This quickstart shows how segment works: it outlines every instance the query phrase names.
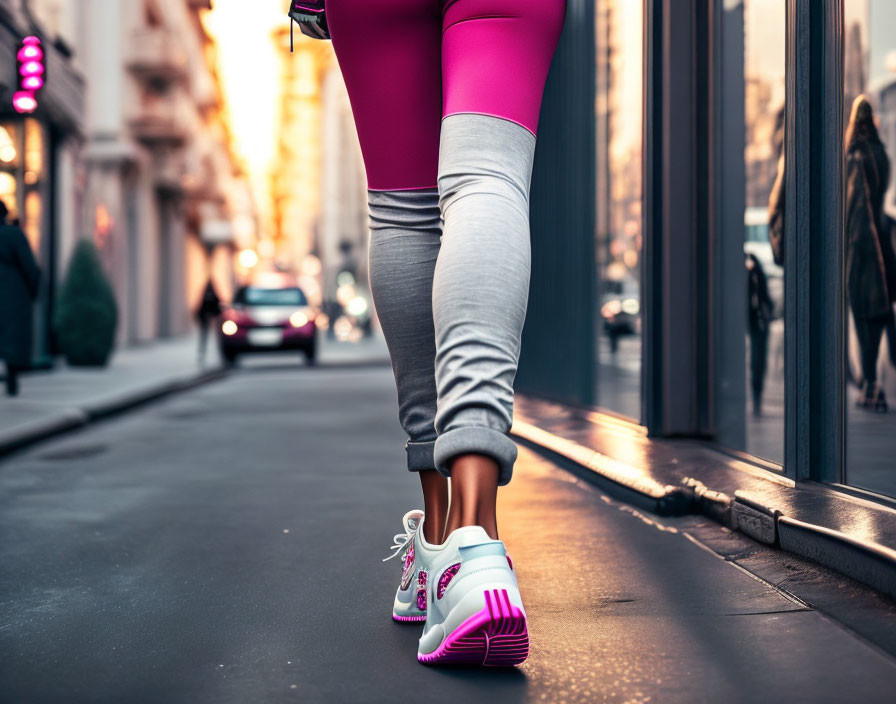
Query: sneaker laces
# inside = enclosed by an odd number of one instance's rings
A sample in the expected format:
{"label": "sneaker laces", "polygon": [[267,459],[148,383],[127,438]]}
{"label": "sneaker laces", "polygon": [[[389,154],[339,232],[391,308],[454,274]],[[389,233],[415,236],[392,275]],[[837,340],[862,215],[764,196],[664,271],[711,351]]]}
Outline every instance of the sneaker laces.
{"label": "sneaker laces", "polygon": [[413,542],[419,529],[424,513],[422,510],[416,509],[410,511],[405,514],[402,520],[404,532],[393,535],[393,544],[389,549],[393,551],[391,555],[384,559],[383,562],[389,561],[399,555],[406,553],[409,547]]}

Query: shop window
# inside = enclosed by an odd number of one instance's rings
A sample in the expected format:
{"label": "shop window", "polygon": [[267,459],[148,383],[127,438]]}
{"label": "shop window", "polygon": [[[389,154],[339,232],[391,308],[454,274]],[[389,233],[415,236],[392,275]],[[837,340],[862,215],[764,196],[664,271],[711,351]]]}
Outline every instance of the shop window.
{"label": "shop window", "polygon": [[24,230],[35,256],[40,260],[41,229],[42,225],[42,200],[40,194],[36,191],[32,190],[27,193],[25,200],[25,207]]}
{"label": "shop window", "polygon": [[724,60],[718,68],[725,83],[721,150],[724,179],[713,185],[718,189],[724,224],[716,235],[716,260],[723,274],[718,280],[720,307],[716,334],[724,337],[715,341],[724,356],[719,363],[719,416],[716,421],[720,444],[777,463],[783,463],[785,402],[784,309],[784,172],[786,40],[786,3],[776,0],[728,0],[722,14]]}
{"label": "shop window", "polygon": [[597,402],[601,406],[639,421],[641,413],[642,313],[641,309],[642,191],[643,35],[643,0],[598,0],[595,13],[596,21],[596,264],[598,271],[599,320],[597,330]]}
{"label": "shop window", "polygon": [[893,316],[896,299],[896,256],[893,239],[896,234],[896,189],[892,173],[896,159],[896,5],[890,0],[846,0],[844,7],[844,232],[844,266],[846,353],[846,481],[853,485],[892,497],[896,496],[896,470],[891,459],[896,446],[896,323]]}
{"label": "shop window", "polygon": [[19,132],[14,124],[0,122],[0,198],[6,206],[9,211],[11,219],[18,218],[18,204],[19,192],[17,176],[21,160],[21,151],[18,140]]}

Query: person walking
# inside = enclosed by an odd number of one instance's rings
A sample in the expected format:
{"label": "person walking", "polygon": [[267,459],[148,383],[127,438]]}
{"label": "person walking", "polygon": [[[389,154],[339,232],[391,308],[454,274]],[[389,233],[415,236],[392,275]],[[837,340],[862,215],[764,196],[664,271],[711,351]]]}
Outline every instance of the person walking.
{"label": "person walking", "polygon": [[753,415],[757,417],[761,415],[762,398],[767,365],[769,329],[772,318],[773,305],[768,289],[767,279],[762,266],[756,255],[751,253],[746,258],[746,265],[748,281],[748,318],[750,342],[750,369],[753,404]]}
{"label": "person walking", "polygon": [[205,359],[209,332],[212,322],[218,318],[222,312],[221,301],[210,278],[205,288],[199,305],[196,311],[196,317],[199,329],[199,336],[198,359],[200,365],[203,364]]}
{"label": "person walking", "polygon": [[18,373],[31,364],[33,328],[33,301],[37,298],[40,275],[40,270],[24,233],[19,227],[7,223],[8,208],[0,199],[0,358],[6,362],[6,391],[9,396],[15,396],[19,393]]}
{"label": "person walking", "polygon": [[403,569],[391,616],[398,621],[425,622],[417,653],[420,662],[515,665],[527,658],[529,645],[527,621],[515,573],[497,529],[496,502],[498,488],[510,482],[518,448],[508,436],[513,414],[513,383],[517,368],[530,279],[529,194],[539,114],[547,74],[565,21],[566,0],[326,0],[327,23],[351,103],[367,174],[370,227],[368,265],[373,299],[388,346],[397,387],[399,420],[407,434],[407,468],[420,476],[424,508],[406,513],[402,532],[395,536],[392,557],[403,556]]}
{"label": "person walking", "polygon": [[862,380],[857,406],[882,413],[888,411],[884,392],[877,382],[877,364],[883,332],[893,321],[893,303],[896,298],[896,261],[887,219],[883,212],[883,199],[889,183],[890,163],[875,124],[872,107],[863,94],[854,99],[845,137],[846,179],[846,229],[847,251],[846,271],[848,295],[860,349]]}

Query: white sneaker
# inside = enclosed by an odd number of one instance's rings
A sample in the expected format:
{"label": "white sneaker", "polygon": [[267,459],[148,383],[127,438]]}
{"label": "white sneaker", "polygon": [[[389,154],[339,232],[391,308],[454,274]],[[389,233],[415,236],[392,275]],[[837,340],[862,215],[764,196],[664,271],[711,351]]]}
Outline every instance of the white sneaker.
{"label": "white sneaker", "polygon": [[422,622],[426,620],[426,597],[425,593],[427,574],[420,552],[417,548],[417,536],[422,534],[421,530],[424,514],[423,510],[412,510],[405,514],[402,521],[404,532],[394,536],[393,554],[383,561],[387,561],[399,555],[403,555],[403,570],[399,586],[394,600],[392,616],[395,621],[404,622]]}
{"label": "white sneaker", "polygon": [[521,663],[528,657],[529,643],[526,617],[514,572],[503,542],[491,539],[481,527],[471,526],[456,529],[441,546],[427,544],[420,531],[416,534],[417,554],[426,562],[425,597],[426,621],[423,634],[419,641],[418,661],[429,664],[470,664],[490,666],[513,666]]}

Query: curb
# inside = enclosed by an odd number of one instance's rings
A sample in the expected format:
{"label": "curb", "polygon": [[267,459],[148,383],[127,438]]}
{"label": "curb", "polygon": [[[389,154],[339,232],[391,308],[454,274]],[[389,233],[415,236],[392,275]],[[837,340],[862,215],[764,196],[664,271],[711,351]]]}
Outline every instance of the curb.
{"label": "curb", "polygon": [[862,540],[827,527],[798,520],[773,507],[762,505],[737,490],[733,497],[723,492],[713,490],[697,479],[683,476],[679,486],[663,485],[648,477],[638,468],[618,461],[577,443],[525,422],[515,420],[509,433],[523,444],[554,460],[561,460],[559,464],[614,497],[660,515],[681,515],[694,514],[706,516],[757,541],[823,565],[896,599],[896,550],[869,540]]}
{"label": "curb", "polygon": [[12,429],[0,432],[0,457],[45,438],[60,434],[87,425],[89,421],[89,415],[79,408],[70,408],[59,411],[48,418],[41,419]]}
{"label": "curb", "polygon": [[684,488],[661,484],[643,474],[636,468],[611,458],[596,451],[527,423],[515,420],[510,432],[525,444],[537,450],[546,451],[555,459],[565,460],[567,468],[595,484],[610,495],[661,515],[683,515],[690,512],[691,496]]}
{"label": "curb", "polygon": [[186,391],[227,376],[230,372],[222,367],[184,378],[163,381],[155,385],[124,392],[102,401],[63,409],[49,417],[31,422],[7,431],[0,432],[0,458],[39,442],[86,426],[96,421],[114,416],[161,398],[180,392]]}

